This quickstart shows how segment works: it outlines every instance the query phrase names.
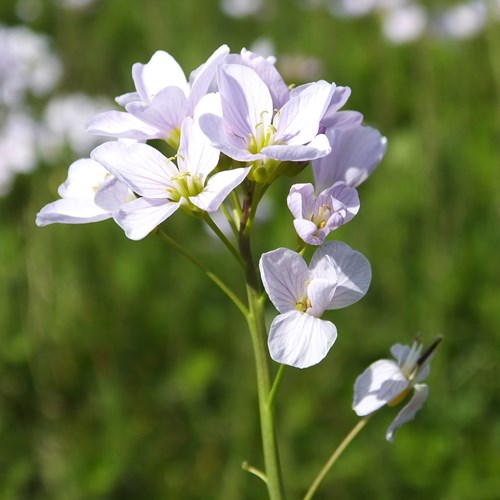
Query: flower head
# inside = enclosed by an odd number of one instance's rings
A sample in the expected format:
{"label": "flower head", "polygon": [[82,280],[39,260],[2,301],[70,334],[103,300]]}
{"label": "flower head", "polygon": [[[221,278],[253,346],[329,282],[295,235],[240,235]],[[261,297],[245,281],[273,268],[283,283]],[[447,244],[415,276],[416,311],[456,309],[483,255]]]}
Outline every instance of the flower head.
{"label": "flower head", "polygon": [[392,441],[395,430],[408,421],[412,420],[425,401],[428,395],[428,386],[420,383],[428,377],[430,370],[429,362],[436,348],[443,338],[439,336],[430,347],[422,355],[422,344],[417,339],[411,347],[399,344],[392,345],[391,352],[396,361],[384,359],[374,362],[356,380],[354,388],[353,410],[360,416],[365,416],[377,410],[385,405],[394,406],[400,403],[414,389],[414,396],[399,413],[389,427],[386,434],[386,440]]}
{"label": "flower head", "polygon": [[242,182],[248,173],[249,168],[240,168],[220,172],[210,175],[218,163],[219,152],[210,145],[194,120],[189,117],[184,119],[176,164],[151,146],[139,142],[129,145],[119,142],[108,142],[94,149],[91,156],[102,164],[119,179],[142,197],[123,206],[114,216],[115,221],[122,227],[129,238],[136,240],[143,238],[182,206],[188,211],[195,213],[216,211],[231,190]]}
{"label": "flower head", "polygon": [[352,219],[357,213],[359,209],[359,199],[356,189],[348,186],[343,182],[338,182],[321,192],[317,197],[314,193],[314,188],[312,184],[296,184],[291,187],[287,200],[288,206],[294,217],[294,226],[300,238],[305,242],[311,245],[321,245],[329,233]]}
{"label": "flower head", "polygon": [[288,249],[282,248],[262,254],[259,266],[264,287],[272,303],[280,313],[272,322],[269,333],[268,344],[271,356],[277,362],[301,368],[309,367],[322,361],[337,338],[337,329],[331,322],[320,319],[325,310],[343,308],[356,302],[363,297],[368,289],[371,279],[371,271],[369,263],[363,255],[341,242],[333,241],[320,246],[312,258],[308,267],[301,255]]}

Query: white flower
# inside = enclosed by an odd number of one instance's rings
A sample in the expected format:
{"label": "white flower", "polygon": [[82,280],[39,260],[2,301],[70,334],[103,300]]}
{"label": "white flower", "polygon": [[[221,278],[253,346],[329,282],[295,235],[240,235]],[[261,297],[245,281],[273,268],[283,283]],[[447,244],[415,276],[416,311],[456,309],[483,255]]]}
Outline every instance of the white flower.
{"label": "white flower", "polygon": [[280,363],[302,368],[308,367],[318,363],[324,358],[337,338],[337,329],[331,322],[320,319],[325,310],[343,308],[356,302],[363,297],[368,289],[371,279],[371,271],[369,263],[363,255],[353,250],[346,244],[337,241],[333,241],[323,245],[316,250],[308,267],[301,255],[289,249],[281,248],[262,254],[259,265],[264,287],[272,303],[280,313],[271,324],[268,341],[271,358]]}
{"label": "white flower", "polygon": [[69,166],[67,180],[59,187],[58,192],[61,198],[43,207],[36,217],[36,225],[41,226],[57,223],[77,224],[95,222],[111,218],[114,211],[124,204],[136,198],[129,188],[113,176],[99,163],[91,159],[79,159]]}
{"label": "white flower", "polygon": [[386,434],[386,440],[392,441],[395,430],[408,421],[412,420],[425,401],[428,395],[428,388],[426,384],[419,383],[428,377],[430,370],[429,362],[437,346],[443,338],[439,336],[434,343],[422,355],[422,344],[416,340],[411,347],[399,344],[392,345],[391,352],[396,361],[384,359],[372,363],[356,380],[354,388],[353,410],[360,416],[365,416],[379,409],[385,405],[394,406],[401,402],[413,388],[414,395],[407,405],[401,410],[389,427]]}

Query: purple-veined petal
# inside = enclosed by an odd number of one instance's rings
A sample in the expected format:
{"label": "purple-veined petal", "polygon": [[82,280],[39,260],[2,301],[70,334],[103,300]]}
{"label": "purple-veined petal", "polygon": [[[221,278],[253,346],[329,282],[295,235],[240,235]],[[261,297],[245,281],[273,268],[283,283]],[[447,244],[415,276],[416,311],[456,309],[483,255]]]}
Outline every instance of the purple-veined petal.
{"label": "purple-veined petal", "polygon": [[161,200],[155,199],[140,198],[125,204],[114,214],[114,218],[117,224],[124,230],[127,237],[133,240],[139,240],[143,238],[174,213],[179,207],[181,203],[175,203],[165,199]]}
{"label": "purple-veined petal", "polygon": [[344,128],[354,128],[360,126],[363,120],[363,116],[362,113],[355,111],[340,111],[335,113],[333,117],[329,120],[327,126],[324,122],[324,118],[322,121],[322,125],[326,128],[335,128],[339,129]]}
{"label": "purple-veined petal", "polygon": [[318,202],[321,204],[322,196],[325,195],[341,202],[345,207],[345,214],[342,224],[346,223],[352,219],[358,212],[360,207],[359,195],[356,189],[348,186],[344,182],[339,182],[334,184],[331,188],[321,193],[318,197]]}
{"label": "purple-veined petal", "polygon": [[412,398],[409,402],[398,414],[387,430],[386,437],[387,441],[392,442],[394,438],[394,432],[405,423],[412,420],[423,405],[428,396],[429,391],[427,385],[423,384],[416,384],[414,387],[414,394]]}
{"label": "purple-veined petal", "polygon": [[322,229],[318,229],[317,225],[311,221],[306,219],[294,219],[293,224],[298,236],[306,243],[310,245],[318,246],[322,244],[325,240],[327,236],[330,231],[326,231]]}
{"label": "purple-veined petal", "polygon": [[294,310],[277,316],[272,323],[269,331],[268,344],[271,358],[279,363],[301,368],[307,368],[320,362],[325,357],[337,338],[337,331],[335,325],[330,322]]}
{"label": "purple-veined petal", "polygon": [[138,92],[129,92],[116,97],[115,100],[116,103],[124,107],[129,103],[132,102],[141,100],[141,98]]}
{"label": "purple-veined petal", "polygon": [[207,93],[211,83],[215,76],[217,70],[217,66],[221,63],[229,52],[229,48],[227,45],[223,45],[218,48],[200,68],[198,68],[192,81],[191,88],[187,104],[187,112],[189,116],[193,116],[195,107],[203,96]]}
{"label": "purple-veined petal", "polygon": [[268,157],[283,161],[304,161],[313,160],[328,155],[331,151],[331,147],[327,137],[323,134],[318,134],[309,144],[303,145],[287,145],[289,144],[267,146],[261,149],[261,153]]}
{"label": "purple-veined petal", "polygon": [[287,200],[288,207],[295,219],[310,218],[314,213],[315,203],[314,188],[312,184],[308,183],[302,183],[300,184],[295,184],[291,186]]}
{"label": "purple-veined petal", "polygon": [[91,134],[119,138],[126,138],[140,140],[145,140],[158,138],[162,138],[164,134],[161,130],[146,123],[126,112],[112,110],[100,113],[95,116],[88,121],[86,127],[86,131]]}
{"label": "purple-veined petal", "polygon": [[307,286],[307,294],[311,307],[307,309],[307,314],[320,318],[332,300],[336,287],[336,282],[330,278],[329,280],[323,279],[312,279]]}
{"label": "purple-veined petal", "polygon": [[224,121],[227,130],[231,133],[247,140],[250,136],[255,135],[257,126],[265,128],[271,121],[273,113],[272,99],[268,88],[254,70],[246,66],[236,64],[226,65],[219,66],[218,78]]}
{"label": "purple-veined petal", "polygon": [[320,159],[316,159],[312,164],[316,190],[321,191],[339,181],[343,181],[350,186],[356,187],[366,179],[381,161],[385,153],[387,145],[387,139],[381,135],[379,131],[371,127],[361,126],[350,129],[338,129],[330,128],[325,131],[332,148],[332,153]]}
{"label": "purple-veined petal", "polygon": [[149,103],[137,102],[131,102],[126,107],[127,111],[132,115],[151,126],[163,132],[163,137],[167,137],[171,131],[181,127],[182,121],[186,115],[187,103],[185,95],[183,91],[177,87],[166,87],[159,92]]}
{"label": "purple-veined petal", "polygon": [[240,161],[252,161],[265,158],[262,154],[253,154],[248,151],[246,142],[242,138],[228,133],[225,128],[223,119],[215,114],[208,113],[200,116],[199,123],[201,128],[205,135],[209,138],[211,145],[231,158]]}
{"label": "purple-veined petal", "polygon": [[112,177],[100,185],[95,194],[94,200],[95,204],[105,210],[112,212],[117,209],[123,204],[133,200],[135,197],[129,188],[115,177]]}
{"label": "purple-veined petal", "polygon": [[275,116],[273,123],[277,130],[275,137],[275,142],[293,145],[302,145],[310,142],[317,135],[321,117],[322,117],[334,90],[335,86],[324,81],[320,81],[310,85],[299,94],[288,101]]}
{"label": "purple-veined petal", "polygon": [[181,67],[171,55],[164,51],[159,50],[154,53],[149,62],[145,64],[139,63],[135,63],[132,67],[132,75],[137,90],[143,101],[147,103],[161,90],[167,87],[172,86],[178,87],[187,95],[189,89],[185,75]]}
{"label": "purple-veined petal", "polygon": [[373,363],[355,380],[354,390],[353,409],[358,416],[365,416],[377,410],[394,399],[409,387],[409,383],[395,361],[382,359]]}
{"label": "purple-veined petal", "polygon": [[86,197],[80,198],[76,197],[74,198],[63,198],[50,203],[43,207],[37,215],[35,221],[37,226],[45,226],[53,223],[74,224],[79,224],[96,222],[111,218],[111,212],[101,208],[94,203],[93,199]]}
{"label": "purple-veined petal", "polygon": [[284,248],[278,248],[278,249],[265,253],[261,256],[259,264],[260,272],[264,287],[272,303],[280,313],[295,309],[297,301],[303,300],[306,296],[306,284],[310,278],[308,268],[303,258],[297,253],[291,250]]}
{"label": "purple-veined petal", "polygon": [[217,173],[208,179],[207,184],[203,190],[198,196],[190,197],[190,201],[199,208],[209,213],[217,211],[224,200],[232,190],[242,182],[248,174],[251,168],[252,167],[240,168],[232,170],[224,171]]}
{"label": "purple-veined petal", "polygon": [[316,251],[311,260],[310,267],[313,276],[321,278],[335,270],[338,277],[337,289],[328,309],[336,309],[346,307],[360,300],[366,293],[369,287],[371,280],[371,268],[369,262],[361,253],[354,250],[344,243],[337,241],[331,241],[324,244]]}
{"label": "purple-veined petal", "polygon": [[136,193],[149,198],[168,198],[166,188],[172,186],[171,177],[179,172],[174,164],[158,151],[152,147],[145,144],[138,143],[126,144],[117,141],[102,144],[92,151],[91,157],[100,163],[116,177],[126,184]]}
{"label": "purple-veined petal", "polygon": [[204,182],[208,175],[217,165],[220,155],[219,150],[210,145],[209,140],[200,128],[199,124],[190,117],[186,117],[182,123],[181,138],[178,152],[179,156],[177,161],[178,163],[179,171],[187,171],[194,175],[198,175]]}

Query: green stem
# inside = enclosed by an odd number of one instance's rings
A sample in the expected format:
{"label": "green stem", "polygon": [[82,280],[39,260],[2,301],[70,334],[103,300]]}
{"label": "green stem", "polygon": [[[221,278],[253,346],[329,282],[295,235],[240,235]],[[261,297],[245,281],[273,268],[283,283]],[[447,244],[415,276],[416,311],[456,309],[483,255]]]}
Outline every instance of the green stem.
{"label": "green stem", "polygon": [[235,258],[242,267],[245,268],[245,263],[238,251],[235,247],[229,240],[215,223],[206,212],[203,216],[204,220],[224,244]]}
{"label": "green stem", "polygon": [[285,370],[285,365],[281,364],[275,377],[268,399],[268,404],[270,407],[274,407],[275,398],[281,384]]}
{"label": "green stem", "polygon": [[304,500],[311,500],[317,489],[327,474],[340,456],[351,442],[364,427],[368,421],[371,415],[368,415],[360,420],[356,425],[349,433],[335,450],[317,476],[311,485],[303,499]]}
{"label": "green stem", "polygon": [[246,318],[248,314],[248,309],[237,296],[216,274],[211,271],[200,261],[183,247],[175,240],[169,236],[161,229],[157,229],[157,232],[162,238],[166,242],[205,273],[209,279],[217,285],[235,305]]}
{"label": "green stem", "polygon": [[284,500],[284,489],[280,466],[276,435],[274,412],[274,408],[270,401],[271,388],[267,349],[265,340],[267,336],[264,319],[264,297],[255,290],[251,285],[247,284],[247,292],[250,312],[247,316],[247,321],[251,336],[255,359],[258,391],[259,409],[265,468],[266,483],[270,500]]}

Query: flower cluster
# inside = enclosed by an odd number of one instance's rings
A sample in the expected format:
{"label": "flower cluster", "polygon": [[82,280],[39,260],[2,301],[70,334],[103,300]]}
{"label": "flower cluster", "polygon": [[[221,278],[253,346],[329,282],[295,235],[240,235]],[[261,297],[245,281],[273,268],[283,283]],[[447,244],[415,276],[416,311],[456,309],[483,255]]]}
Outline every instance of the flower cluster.
{"label": "flower cluster", "polygon": [[[271,356],[278,362],[299,367],[311,366],[323,359],[338,335],[332,323],[320,319],[324,311],[347,306],[359,300],[367,291],[372,275],[367,259],[343,243],[325,241],[330,233],[353,218],[360,208],[356,187],[370,175],[385,154],[386,140],[375,128],[364,125],[361,113],[342,109],[350,96],[350,88],[321,80],[296,87],[289,88],[275,66],[275,58],[265,58],[245,49],[234,55],[224,44],[187,77],[173,56],[158,50],[146,64],[135,63],[131,71],[136,90],[115,98],[124,110],[107,111],[94,116],[88,123],[88,132],[112,139],[92,150],[89,158],[79,160],[70,166],[68,178],[59,190],[61,199],[47,205],[37,214],[36,224],[93,222],[111,218],[134,240],[142,239],[180,208],[186,213],[203,217],[210,224],[217,212],[223,212],[238,238],[246,231],[267,186],[282,176],[292,177],[299,173],[311,162],[314,183],[293,184],[287,199],[302,249],[301,254],[282,248],[265,253],[260,260],[260,272],[265,290],[280,313],[271,326],[269,341]],[[169,158],[147,142],[162,139],[173,153]],[[308,267],[301,255],[308,245],[318,247]]]}

